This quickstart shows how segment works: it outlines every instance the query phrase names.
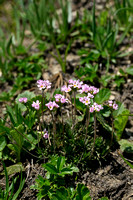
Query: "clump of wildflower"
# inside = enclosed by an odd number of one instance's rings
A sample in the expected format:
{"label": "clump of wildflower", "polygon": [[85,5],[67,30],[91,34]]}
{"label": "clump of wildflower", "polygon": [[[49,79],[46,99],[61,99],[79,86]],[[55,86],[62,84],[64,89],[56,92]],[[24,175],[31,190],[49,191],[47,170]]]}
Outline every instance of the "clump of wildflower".
{"label": "clump of wildflower", "polygon": [[114,102],[111,100],[109,100],[108,103],[109,107],[114,108],[112,109],[117,110],[118,109],[118,105]]}
{"label": "clump of wildflower", "polygon": [[53,97],[55,97],[55,101],[57,102],[66,103],[68,102],[68,99],[63,96],[65,95],[57,94]]}
{"label": "clump of wildflower", "polygon": [[80,80],[74,80],[70,79],[69,82],[69,86],[70,88],[79,89],[82,87],[83,82],[81,81],[80,83]]}
{"label": "clump of wildflower", "polygon": [[53,107],[57,108],[60,106],[54,102],[56,101],[51,102],[53,101],[48,102],[50,103],[44,104],[50,109],[48,110],[53,110],[55,108]]}
{"label": "clump of wildflower", "polygon": [[90,98],[85,96],[86,97],[80,97],[79,100],[81,102],[85,104],[85,105],[89,105],[91,102],[90,103]]}
{"label": "clump of wildflower", "polygon": [[97,112],[98,112],[103,109],[102,105],[100,105],[94,102],[94,103],[90,108],[90,112],[92,113],[96,111]]}
{"label": "clump of wildflower", "polygon": [[19,102],[24,103],[26,103],[28,99],[25,97],[22,98],[21,99],[20,97]]}
{"label": "clump of wildflower", "polygon": [[38,99],[35,103],[33,100],[32,107],[33,107],[37,110],[39,110],[40,106],[40,103]]}
{"label": "clump of wildflower", "polygon": [[43,132],[44,132],[43,138],[44,137],[46,139],[48,139],[49,135],[47,130],[45,128]]}
{"label": "clump of wildflower", "polygon": [[63,87],[62,85],[61,91],[66,92],[66,93],[71,91],[71,89],[69,85],[68,88],[65,84]]}
{"label": "clump of wildflower", "polygon": [[51,87],[51,83],[47,80],[39,80],[37,81],[37,85],[40,91],[41,90],[52,88]]}

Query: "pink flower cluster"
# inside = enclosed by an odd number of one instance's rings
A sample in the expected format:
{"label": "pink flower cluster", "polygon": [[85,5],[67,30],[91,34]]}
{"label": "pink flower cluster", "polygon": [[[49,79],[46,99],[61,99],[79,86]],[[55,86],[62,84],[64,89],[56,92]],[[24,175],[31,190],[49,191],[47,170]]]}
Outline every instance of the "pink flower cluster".
{"label": "pink flower cluster", "polygon": [[83,82],[81,81],[80,83],[80,80],[74,80],[70,79],[69,82],[69,87],[71,88],[75,88],[73,89],[78,88],[79,90],[82,86]]}
{"label": "pink flower cluster", "polygon": [[51,83],[47,80],[39,80],[37,81],[37,85],[40,91],[41,90],[52,88],[51,87]]}
{"label": "pink flower cluster", "polygon": [[104,108],[100,105],[94,102],[94,103],[90,108],[90,112],[93,113],[94,111],[98,112]]}
{"label": "pink flower cluster", "polygon": [[68,99],[64,97],[64,96],[60,94],[57,94],[53,97],[55,97],[55,101],[57,102],[66,103],[68,102]]}
{"label": "pink flower cluster", "polygon": [[95,95],[96,94],[99,92],[99,89],[93,86],[90,86],[90,90],[89,88],[90,91],[89,92]]}
{"label": "pink flower cluster", "polygon": [[56,101],[51,102],[53,101],[48,102],[50,103],[44,104],[50,109],[48,110],[53,110],[55,108],[53,107],[57,108],[60,106],[54,102]]}
{"label": "pink flower cluster", "polygon": [[82,85],[82,88],[79,90],[80,94],[85,93],[90,93],[95,95],[96,94],[99,92],[99,89],[93,86],[90,86],[86,84]]}
{"label": "pink flower cluster", "polygon": [[48,139],[49,135],[47,130],[45,128],[43,132],[44,132],[43,138],[44,137],[46,139]]}
{"label": "pink flower cluster", "polygon": [[26,103],[28,99],[25,97],[22,98],[21,99],[20,97],[19,102],[24,103]]}
{"label": "pink flower cluster", "polygon": [[73,89],[80,89],[82,86],[83,82],[81,81],[80,83],[80,80],[74,80],[70,79],[69,82],[68,88],[66,85],[62,86],[61,91],[67,92],[66,93],[71,91]]}
{"label": "pink flower cluster", "polygon": [[109,100],[108,103],[109,107],[111,107],[115,110],[119,109],[118,108],[118,105],[114,102],[111,100]]}
{"label": "pink flower cluster", "polygon": [[89,105],[91,102],[90,103],[90,98],[85,96],[86,97],[80,97],[79,100],[81,102],[85,104],[85,105]]}
{"label": "pink flower cluster", "polygon": [[71,91],[71,89],[69,85],[68,88],[65,84],[63,87],[62,85],[61,91],[66,92],[66,93]]}
{"label": "pink flower cluster", "polygon": [[32,107],[33,107],[37,110],[39,110],[40,106],[40,103],[38,99],[35,103],[33,100]]}

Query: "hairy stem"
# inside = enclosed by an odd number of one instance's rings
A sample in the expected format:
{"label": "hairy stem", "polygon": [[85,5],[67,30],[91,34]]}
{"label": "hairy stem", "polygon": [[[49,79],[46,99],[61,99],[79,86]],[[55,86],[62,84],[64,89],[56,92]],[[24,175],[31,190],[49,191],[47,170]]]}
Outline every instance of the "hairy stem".
{"label": "hairy stem", "polygon": [[91,155],[92,156],[94,152],[95,145],[96,135],[96,113],[94,113],[94,138],[92,150]]}
{"label": "hairy stem", "polygon": [[87,105],[86,110],[86,131],[85,138],[84,142],[85,140],[85,146],[86,144],[87,134],[88,126],[89,128],[90,115],[89,107]]}
{"label": "hairy stem", "polygon": [[84,149],[81,155],[78,163],[80,163],[81,159],[82,159],[83,155],[85,152],[85,148],[87,140],[86,141],[87,137],[87,132],[89,124],[90,118],[90,114],[89,107],[86,107],[86,132],[84,140]]}
{"label": "hairy stem", "polygon": [[113,140],[114,128],[113,117],[111,117],[112,127],[111,137],[110,148],[111,148]]}
{"label": "hairy stem", "polygon": [[62,109],[61,107],[61,112],[62,124],[63,132],[62,130],[63,134],[63,144],[64,142],[64,123],[63,116]]}
{"label": "hairy stem", "polygon": [[[74,120],[73,113],[73,106],[72,99],[71,97],[72,109],[72,124],[74,124]],[[72,126],[73,128],[73,125]]]}
{"label": "hairy stem", "polygon": [[76,116],[76,91],[74,91],[74,122],[75,124]]}
{"label": "hairy stem", "polygon": [[44,90],[42,90],[42,121],[44,126],[44,116],[43,112],[44,100]]}
{"label": "hairy stem", "polygon": [[52,112],[51,112],[53,124],[53,142],[54,152],[55,154],[55,142],[56,128],[56,124],[54,116]]}

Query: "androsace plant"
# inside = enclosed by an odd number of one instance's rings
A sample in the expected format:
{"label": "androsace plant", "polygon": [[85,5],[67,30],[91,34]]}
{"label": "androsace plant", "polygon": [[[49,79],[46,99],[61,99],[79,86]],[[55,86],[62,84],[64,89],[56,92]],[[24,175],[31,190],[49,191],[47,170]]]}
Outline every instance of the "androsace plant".
{"label": "androsace plant", "polygon": [[[82,155],[78,152],[80,148],[87,152],[90,159],[92,158],[96,150],[101,147],[97,147],[99,135],[97,133],[100,126],[102,126],[109,134],[109,141],[107,146],[111,147],[114,139],[120,139],[128,119],[129,111],[125,109],[121,103],[116,104],[115,101],[109,100],[111,93],[109,89],[99,89],[93,86],[88,85],[79,80],[70,79],[67,85],[62,86],[59,91],[50,96],[48,95],[48,91],[51,90],[52,84],[49,80],[37,80],[37,86],[41,93],[41,95],[36,96],[28,91],[23,93],[16,98],[16,110],[7,105],[7,114],[9,115],[12,124],[10,128],[3,125],[2,128],[10,141],[8,148],[16,152],[17,160],[20,162],[23,151],[29,151],[35,149],[41,152],[42,157],[48,156],[48,151],[55,153],[59,151],[65,152],[70,157],[70,151],[72,151],[76,148],[78,158],[82,159]],[[49,117],[47,122],[46,118],[47,114]],[[68,146],[69,142],[72,144]],[[77,145],[82,146],[79,148]],[[23,111],[26,114],[22,114]]]}

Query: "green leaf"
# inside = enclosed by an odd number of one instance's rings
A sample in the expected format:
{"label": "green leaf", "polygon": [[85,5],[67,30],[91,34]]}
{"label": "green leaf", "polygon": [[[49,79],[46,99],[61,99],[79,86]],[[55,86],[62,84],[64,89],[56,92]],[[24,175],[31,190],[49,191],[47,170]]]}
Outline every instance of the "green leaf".
{"label": "green leaf", "polygon": [[104,88],[100,90],[99,93],[96,94],[95,98],[95,102],[99,104],[101,104],[105,101],[108,100],[111,94],[110,90],[108,89],[104,89]]}
{"label": "green leaf", "polygon": [[72,175],[74,171],[75,172],[79,172],[79,169],[76,167],[72,167],[68,166],[64,168],[61,170],[61,175],[65,175],[68,174]]}
{"label": "green leaf", "polygon": [[108,197],[103,197],[99,199],[97,200],[108,200]]}
{"label": "green leaf", "polygon": [[14,126],[15,126],[15,125],[17,122],[17,120],[14,114],[14,113],[13,109],[9,106],[8,105],[6,106],[7,110],[8,115],[9,113],[10,119],[11,121]]}
{"label": "green leaf", "polygon": [[126,68],[126,72],[131,75],[133,75],[133,66],[129,66],[131,67]]}
{"label": "green leaf", "polygon": [[71,169],[73,172],[79,172],[79,171],[78,167],[72,166]]}
{"label": "green leaf", "polygon": [[6,144],[7,144],[6,139],[4,136],[0,136],[0,151],[1,151],[5,148]]}
{"label": "green leaf", "polygon": [[11,35],[7,42],[6,47],[7,54],[10,56],[12,56],[10,49],[10,48],[12,44],[12,35]]}
{"label": "green leaf", "polygon": [[7,199],[9,190],[9,183],[8,174],[6,168],[5,163],[3,163],[3,167],[5,172],[6,180],[6,190],[4,198],[5,196],[5,199]]}
{"label": "green leaf", "polygon": [[96,115],[97,119],[104,128],[109,132],[113,131],[112,130],[112,129],[105,120],[103,116],[102,117],[101,113],[96,113]]}
{"label": "green leaf", "polygon": [[77,193],[76,200],[91,200],[90,193],[89,189],[84,185],[82,184],[78,184],[77,189]]}
{"label": "green leaf", "polygon": [[12,199],[12,200],[16,200],[22,190],[24,186],[25,181],[25,177],[23,180],[22,177],[22,170],[21,173],[21,177],[19,187],[17,191],[14,195]]}
{"label": "green leaf", "polygon": [[56,189],[56,193],[53,195],[52,196],[51,200],[71,200],[69,196],[69,194],[66,188],[62,187],[60,187],[57,191]]}
{"label": "green leaf", "polygon": [[10,131],[10,138],[13,144],[17,158],[18,161],[20,161],[20,156],[22,149],[24,139],[23,136],[24,129],[23,125],[20,125],[14,129]]}
{"label": "green leaf", "polygon": [[62,169],[63,167],[63,166],[65,163],[65,157],[59,157],[57,161],[57,169],[59,173]]}
{"label": "green leaf", "polygon": [[114,123],[114,127],[116,130],[116,135],[118,140],[120,140],[121,137],[126,125],[128,120],[129,110],[126,110],[126,109],[120,114],[122,115],[117,116],[115,119]]}
{"label": "green leaf", "polygon": [[58,174],[58,171],[55,166],[49,163],[45,163],[47,164],[43,165],[47,171],[48,171],[52,174]]}
{"label": "green leaf", "polygon": [[121,139],[119,142],[120,146],[120,148],[122,152],[133,153],[133,141],[129,141],[125,139]]}

